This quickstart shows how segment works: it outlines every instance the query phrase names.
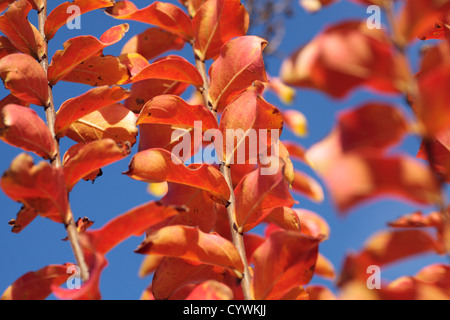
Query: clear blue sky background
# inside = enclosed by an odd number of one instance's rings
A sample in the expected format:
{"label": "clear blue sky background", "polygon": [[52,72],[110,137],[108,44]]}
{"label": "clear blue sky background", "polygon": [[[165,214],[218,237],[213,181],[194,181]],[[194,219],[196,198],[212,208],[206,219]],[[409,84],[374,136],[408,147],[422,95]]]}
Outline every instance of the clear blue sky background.
{"label": "clear blue sky background", "polygon": [[[60,240],[66,236],[64,228],[60,225],[39,217],[19,234],[12,234],[7,222],[15,217],[21,205],[14,202],[0,192],[0,292],[7,288],[12,282],[25,273],[48,265],[75,261],[68,243]],[[346,217],[338,216],[330,197],[326,193],[326,200],[321,204],[314,203],[301,196],[295,195],[299,207],[309,209],[322,215],[331,226],[331,237],[321,245],[320,250],[334,265],[339,273],[345,253],[360,248],[365,240],[376,231],[386,228],[386,223],[403,214],[422,209],[427,212],[434,208],[421,207],[394,200],[384,200],[362,206],[354,210]],[[96,222],[92,228],[99,228],[114,217],[153,198],[146,192],[146,184],[135,181],[120,173],[127,169],[131,156],[103,169],[104,175],[93,183],[81,181],[74,189],[70,198],[75,217],[87,216]],[[271,93],[267,94],[266,99],[280,108],[294,108],[303,112],[309,120],[310,133],[300,140],[287,131],[283,132],[282,139],[294,139],[307,148],[327,135],[334,124],[337,112],[365,101],[379,100],[396,102],[407,112],[401,98],[375,95],[365,90],[359,90],[343,100],[337,101],[310,90],[298,90],[297,97],[292,106],[285,106]],[[109,266],[104,270],[101,280],[101,289],[104,299],[137,299],[150,282],[150,278],[140,279],[137,274],[143,256],[133,252],[142,239],[134,237],[121,244],[108,254]],[[286,35],[280,49],[286,56],[310,40],[325,26],[344,19],[367,19],[366,8],[343,0],[313,15],[307,14],[296,4],[294,17],[286,22]],[[89,34],[99,37],[107,29],[123,22],[114,19],[99,11],[86,14],[81,17],[81,30],[70,30],[63,26],[50,43],[50,55],[62,48],[62,43],[72,37]],[[447,262],[446,258],[433,255],[427,255],[381,269],[382,278],[389,281],[403,275],[413,275],[421,268],[433,262]],[[66,100],[88,91],[89,86],[64,82],[59,82],[54,89],[56,107]],[[151,26],[140,23],[130,22],[130,31],[121,42],[105,50],[105,54],[118,55],[126,41]],[[0,142],[0,170],[4,172],[20,150]],[[415,155],[421,142],[415,137],[409,137],[395,150]],[[268,58],[268,74],[277,75],[281,63],[280,59]],[[174,53],[193,61],[191,47],[187,45],[183,51]],[[296,168],[316,177],[314,173],[302,163],[295,162]],[[333,282],[314,277],[312,283],[323,284],[333,288]],[[152,3],[146,0],[133,0],[140,9]],[[74,143],[67,138],[62,140],[62,151]],[[413,62],[417,64],[417,46],[412,51]],[[35,12],[31,11],[30,20],[36,24]],[[1,86],[0,97],[4,97],[8,92]],[[57,5],[57,1],[49,1],[51,10]],[[42,109],[32,107],[42,115]],[[134,146],[133,153],[138,149]]]}

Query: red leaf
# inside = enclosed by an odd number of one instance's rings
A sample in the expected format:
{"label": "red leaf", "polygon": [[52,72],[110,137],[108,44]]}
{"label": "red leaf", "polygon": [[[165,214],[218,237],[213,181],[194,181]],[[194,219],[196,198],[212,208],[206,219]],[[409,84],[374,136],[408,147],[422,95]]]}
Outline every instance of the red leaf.
{"label": "red leaf", "polygon": [[133,37],[126,43],[122,49],[122,54],[131,53],[138,53],[143,56],[147,60],[151,60],[168,51],[175,50],[179,50],[183,49],[185,43],[183,39],[177,35],[158,28],[150,28]]}
{"label": "red leaf", "polygon": [[195,39],[194,50],[198,57],[203,61],[218,56],[221,49],[224,44],[233,38],[243,36],[247,33],[249,22],[249,16],[240,0],[211,0],[202,5],[196,13],[192,21]]}
{"label": "red leaf", "polygon": [[258,300],[267,299],[278,299],[283,296],[296,286],[307,284],[311,279],[313,275],[318,253],[318,240],[305,236],[298,232],[292,231],[274,231],[270,236],[254,253],[252,259],[254,266],[254,276],[252,280],[253,297]]}
{"label": "red leaf", "polygon": [[46,159],[53,159],[56,154],[55,144],[52,135],[47,127],[45,122],[39,117],[35,111],[23,106],[13,104],[9,104],[2,108],[0,114],[0,138],[5,142],[12,145],[34,153]]}
{"label": "red leaf", "polygon": [[287,230],[300,231],[300,221],[299,216],[294,209],[287,207],[277,207],[270,210],[265,219],[265,223],[266,222],[272,223],[283,229]]}
{"label": "red leaf", "polygon": [[21,0],[11,3],[8,9],[0,18],[0,30],[18,50],[37,59],[41,59],[45,53],[46,49],[46,44],[39,32],[28,20],[28,15],[32,7],[27,0]]}
{"label": "red leaf", "polygon": [[213,280],[209,280],[205,282],[196,286],[186,298],[185,300],[233,300],[233,293],[231,289],[223,283]]}
{"label": "red leaf", "polygon": [[0,60],[0,76],[4,82],[5,88],[11,90],[11,94],[24,101],[45,107],[48,103],[48,86],[47,77],[44,70],[37,61],[30,56],[18,53],[14,53],[5,57]]}
{"label": "red leaf", "polygon": [[58,50],[54,55],[48,70],[48,78],[51,85],[55,84],[84,61],[88,60],[89,58],[102,52],[103,49],[120,41],[129,28],[128,24],[124,24],[113,27],[105,32],[100,38],[100,40],[92,36],[81,36],[70,39],[64,43],[64,50]]}
{"label": "red leaf", "polygon": [[10,41],[8,38],[1,36],[0,37],[0,59],[10,54],[19,52]]}
{"label": "red leaf", "polygon": [[12,230],[10,230],[14,233],[19,233],[38,216],[38,213],[33,209],[25,207],[22,207],[18,213],[17,214],[16,219],[13,219],[8,222],[9,225],[12,226]]}
{"label": "red leaf", "polygon": [[[34,166],[32,157],[26,154],[19,154],[13,161],[10,167],[4,174],[1,179],[0,184],[5,194],[15,201],[19,201],[29,208],[33,208],[40,214],[44,215],[48,213],[52,214],[51,218],[56,221],[61,221],[61,217],[64,217],[68,211],[68,202],[63,169],[52,167],[48,162],[41,162]],[[53,211],[56,210],[56,217]]]}
{"label": "red leaf", "polygon": [[130,20],[137,21],[154,25],[170,32],[178,34],[187,40],[190,40],[193,36],[191,20],[182,10],[173,4],[156,1],[150,5],[142,9],[138,9],[131,1],[123,0],[125,1],[116,1],[115,6],[106,10],[108,14],[117,19]]}
{"label": "red leaf", "polygon": [[28,273],[22,276],[9,286],[1,296],[0,300],[45,300],[52,292],[52,288],[55,286],[59,286],[69,279],[70,273],[67,273],[68,268],[72,264],[66,264],[64,265],[49,265],[37,271]]}
{"label": "red leaf", "polygon": [[78,181],[93,172],[95,172],[103,167],[120,160],[128,155],[131,151],[128,145],[117,144],[114,140],[108,139],[103,139],[84,144],[78,144],[69,149],[64,156],[64,172],[67,189],[71,190]]}
{"label": "red leaf", "polygon": [[125,173],[132,178],[140,181],[155,182],[167,181],[192,186],[204,190],[213,195],[214,199],[221,204],[227,204],[230,197],[230,190],[226,181],[222,174],[215,168],[206,164],[198,165],[194,165],[187,167],[182,163],[180,159],[164,149],[149,149],[138,153],[134,156],[129,166],[129,171]]}
{"label": "red leaf", "polygon": [[100,229],[90,231],[86,231],[91,243],[96,252],[104,255],[114,248],[117,245],[131,236],[141,236],[147,228],[160,222],[170,217],[177,215],[183,209],[171,206],[167,206],[163,205],[158,202],[153,201],[137,207],[113,219]]}
{"label": "red leaf", "polygon": [[92,89],[85,93],[77,97],[69,99],[63,103],[57,113],[55,124],[55,129],[57,137],[64,137],[68,128],[75,122],[85,116],[104,107],[111,105],[128,97],[130,93],[127,90],[117,86],[111,87],[104,86]]}
{"label": "red leaf", "polygon": [[292,189],[293,191],[303,195],[316,202],[322,202],[324,198],[324,192],[322,187],[319,182],[310,176],[300,171],[295,170],[294,175],[294,179],[292,183]]}
{"label": "red leaf", "polygon": [[262,53],[262,51],[267,44],[267,40],[254,36],[244,36],[229,41],[223,46],[219,57],[212,65],[209,72],[211,79],[211,83],[209,93],[209,98],[213,109],[223,109],[231,100],[248,87],[255,81],[268,82],[267,78]]}
{"label": "red leaf", "polygon": [[205,233],[196,228],[185,226],[177,225],[165,227],[147,236],[147,237],[135,251],[142,254],[156,254],[166,256],[176,257],[214,265],[222,266],[231,270],[239,277],[243,274],[244,268],[241,259],[237,250],[231,242],[215,234]]}
{"label": "red leaf", "polygon": [[66,2],[59,5],[54,9],[49,14],[45,23],[44,30],[46,37],[47,41],[51,40],[59,29],[64,25],[68,23],[69,18],[73,19],[79,15],[74,15],[78,12],[71,11],[69,7],[72,6],[77,6],[80,14],[83,14],[94,10],[114,6],[114,0],[74,0],[71,2]]}
{"label": "red leaf", "polygon": [[191,17],[194,17],[197,11],[205,1],[206,0],[179,0],[179,2],[185,6],[188,10],[189,13]]}

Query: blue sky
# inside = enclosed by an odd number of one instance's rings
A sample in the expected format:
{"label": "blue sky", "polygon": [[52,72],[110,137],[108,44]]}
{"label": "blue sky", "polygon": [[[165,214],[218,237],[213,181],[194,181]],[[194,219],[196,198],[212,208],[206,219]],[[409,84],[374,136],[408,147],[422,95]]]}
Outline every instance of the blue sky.
{"label": "blue sky", "polygon": [[[0,292],[26,272],[39,269],[47,265],[75,261],[68,243],[60,240],[66,237],[64,228],[60,225],[39,217],[19,234],[12,234],[7,222],[14,217],[20,208],[20,204],[13,202],[0,191],[0,258]],[[317,212],[327,220],[331,228],[331,237],[321,245],[320,251],[340,270],[345,253],[359,249],[371,234],[386,227],[386,223],[403,214],[421,209],[427,212],[434,208],[420,207],[393,200],[384,200],[358,207],[346,216],[338,216],[327,192],[325,202],[318,204],[310,201],[303,197],[295,195],[299,207]],[[92,228],[98,228],[114,217],[153,198],[146,192],[146,184],[131,179],[120,173],[127,170],[131,156],[103,169],[104,174],[94,184],[82,181],[75,187],[70,197],[71,204],[75,217],[87,216],[96,222]],[[265,98],[278,107],[298,109],[306,115],[309,123],[309,135],[304,138],[297,138],[285,130],[280,138],[295,140],[307,148],[327,135],[332,127],[339,111],[366,101],[392,101],[408,112],[401,97],[375,95],[365,90],[358,90],[345,99],[337,101],[329,98],[318,92],[298,89],[296,101],[290,106],[285,106],[270,92]],[[133,252],[142,239],[134,237],[121,244],[107,255],[109,266],[104,270],[101,280],[101,289],[104,299],[138,299],[145,288],[150,282],[150,278],[140,279],[137,274],[143,256]],[[279,50],[286,56],[309,41],[325,26],[344,19],[367,19],[366,8],[344,0],[313,15],[306,13],[296,4],[294,17],[286,22],[286,36]],[[99,11],[86,14],[81,17],[81,30],[69,30],[63,26],[50,43],[50,55],[62,47],[62,43],[71,37],[90,34],[98,37],[107,29],[123,22],[114,19]],[[381,270],[383,279],[392,280],[402,275],[413,275],[421,268],[433,262],[448,262],[446,258],[433,255],[425,256],[409,260]],[[55,103],[57,107],[67,99],[80,95],[91,88],[85,85],[60,82],[54,87]],[[104,50],[105,54],[118,55],[126,41],[151,26],[140,23],[130,22],[130,30],[121,42]],[[0,170],[5,171],[20,150],[0,142]],[[395,151],[416,155],[420,142],[417,137],[408,137]],[[281,59],[269,58],[267,68],[270,75],[278,75]],[[173,53],[181,55],[193,62],[191,46],[186,46],[182,51]],[[295,162],[296,167],[319,179],[308,167],[301,163]],[[312,282],[333,286],[332,282],[315,277]],[[62,151],[74,143],[67,138],[61,141]],[[134,0],[139,9],[151,3],[146,0]],[[413,61],[417,65],[417,46],[411,50]],[[34,24],[37,20],[33,10],[29,18]],[[0,96],[4,97],[8,92],[1,87]],[[42,108],[33,107],[39,114],[43,116]],[[50,1],[50,10],[56,6],[55,1]],[[133,153],[138,149],[134,146]]]}

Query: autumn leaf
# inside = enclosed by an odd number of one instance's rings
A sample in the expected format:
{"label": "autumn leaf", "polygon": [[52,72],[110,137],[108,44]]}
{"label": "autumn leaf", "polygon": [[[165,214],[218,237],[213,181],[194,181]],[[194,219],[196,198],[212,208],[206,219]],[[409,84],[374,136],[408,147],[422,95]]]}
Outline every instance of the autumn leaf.
{"label": "autumn leaf", "polygon": [[0,111],[6,106],[10,104],[18,105],[29,108],[30,103],[29,103],[18,98],[11,94],[9,94],[1,100],[0,101]]}
{"label": "autumn leaf", "polygon": [[0,36],[0,59],[10,54],[19,52],[10,41],[9,39],[3,36]]}
{"label": "autumn leaf", "polygon": [[67,272],[68,268],[72,264],[66,264],[64,265],[49,265],[37,271],[30,272],[22,276],[9,286],[1,296],[0,300],[45,300],[52,292],[52,288],[55,286],[59,286],[65,282],[66,282],[70,275]]}
{"label": "autumn leaf", "polygon": [[68,150],[64,156],[63,163],[65,179],[68,190],[71,190],[77,182],[91,173],[100,169],[110,164],[120,160],[129,155],[131,151],[129,146],[125,144],[117,144],[113,139],[103,139],[101,140],[93,141],[86,144],[79,144],[72,147]]}
{"label": "autumn leaf", "polygon": [[232,243],[216,234],[202,232],[197,228],[178,225],[165,227],[147,236],[147,237],[135,251],[141,254],[157,254],[161,255],[181,258],[209,264],[221,266],[229,269],[235,273],[238,277],[242,276],[243,266],[241,259],[237,250]]}
{"label": "autumn leaf", "polygon": [[233,293],[231,289],[223,283],[213,280],[209,280],[196,286],[186,298],[186,300],[233,300]]}
{"label": "autumn leaf", "polygon": [[24,150],[33,152],[42,157],[50,160],[54,158],[56,154],[55,144],[52,135],[47,127],[46,123],[40,118],[34,110],[23,106],[12,104],[8,104],[0,110],[0,139],[9,144],[20,148]]}
{"label": "autumn leaf", "polygon": [[28,15],[32,7],[27,0],[20,0],[12,3],[11,4],[8,9],[0,18],[0,30],[18,50],[31,56],[36,59],[41,59],[45,53],[47,45],[46,44],[39,32],[28,20]]}
{"label": "autumn leaf", "polygon": [[274,224],[281,228],[286,230],[290,230],[299,231],[300,229],[300,221],[299,216],[295,210],[289,207],[275,207],[277,208],[270,209],[267,215],[263,221]]}
{"label": "autumn leaf", "polygon": [[194,50],[197,56],[203,61],[218,56],[223,45],[233,38],[243,36],[247,33],[249,22],[249,16],[240,0],[211,0],[204,3],[196,13],[192,21],[193,30],[195,38]]}
{"label": "autumn leaf", "polygon": [[11,231],[14,233],[19,233],[38,216],[38,214],[36,210],[23,206],[19,211],[17,214],[16,218],[9,221],[8,224],[13,227]]}
{"label": "autumn leaf", "polygon": [[220,55],[212,65],[209,71],[211,80],[210,89],[208,93],[210,102],[214,110],[222,109],[238,94],[243,91],[256,81],[268,82],[263,61],[262,50],[267,46],[267,41],[261,38],[254,36],[244,36],[228,41],[221,49]]}
{"label": "autumn leaf", "polygon": [[79,96],[65,101],[58,110],[55,123],[55,129],[57,137],[62,137],[66,135],[67,130],[73,123],[87,115],[104,107],[109,106],[128,97],[130,93],[129,91],[118,86],[109,87],[107,86],[101,86],[103,87],[94,88]]}
{"label": "autumn leaf", "polygon": [[[94,1],[90,0],[74,0],[71,2],[65,2],[59,5],[49,13],[45,23],[44,30],[47,41],[51,40],[60,28],[68,23],[70,17],[72,19],[79,16],[77,15],[78,9],[80,14],[82,14],[98,9],[110,7],[114,5],[114,0],[98,0]],[[70,11],[71,6],[77,6],[77,11],[71,10]]]}
{"label": "autumn leaf", "polygon": [[136,180],[151,182],[158,182],[165,181],[182,184],[198,188],[206,191],[212,195],[216,201],[223,204],[227,204],[230,196],[230,190],[226,181],[222,174],[216,169],[210,165],[205,164],[199,165],[194,164],[188,167],[183,164],[180,159],[164,149],[151,149],[139,152],[133,157],[128,170],[125,174]]}
{"label": "autumn leaf", "polygon": [[41,106],[46,106],[48,103],[48,86],[47,77],[44,70],[37,61],[30,56],[18,53],[14,53],[5,57],[0,60],[0,76],[2,79],[6,89],[10,90],[12,95],[24,101]]}
{"label": "autumn leaf", "polygon": [[193,39],[191,20],[188,15],[185,14],[183,10],[172,4],[158,1],[153,2],[152,4],[142,9],[138,9],[131,1],[124,0],[122,1],[117,1],[114,7],[106,9],[106,13],[117,19],[127,20],[131,20],[154,25],[165,30],[179,35],[188,40]]}
{"label": "autumn leaf", "polygon": [[305,173],[297,170],[294,170],[294,178],[292,184],[292,190],[295,192],[307,197],[311,200],[319,203],[324,200],[324,192],[322,187],[318,181]]}
{"label": "autumn leaf", "polygon": [[179,0],[179,2],[185,6],[188,10],[189,13],[191,17],[194,17],[197,11],[205,1],[206,0]]}
{"label": "autumn leaf", "polygon": [[181,37],[175,34],[171,33],[159,28],[150,28],[139,34],[134,36],[126,43],[122,49],[121,54],[132,53],[138,53],[143,56],[147,61],[155,58],[168,51],[175,50],[182,50],[186,42]]}
{"label": "autumn leaf", "polygon": [[132,146],[136,141],[136,136],[138,132],[136,125],[136,115],[119,103],[116,103],[102,108],[86,115],[74,122],[69,128],[66,135],[71,139],[77,142],[86,142],[108,138],[120,143],[128,142]]}
{"label": "autumn leaf", "polygon": [[80,36],[67,40],[63,45],[64,49],[56,51],[48,68],[48,78],[49,82],[52,86],[55,84],[73,70],[80,64],[95,55],[99,55],[103,49],[120,41],[129,28],[129,24],[123,24],[111,28],[102,34],[100,40],[92,36]]}
{"label": "autumn leaf", "polygon": [[292,231],[284,231],[280,230],[271,233],[270,237],[255,251],[252,257],[252,262],[254,266],[254,276],[252,280],[252,289],[254,299],[259,300],[265,299],[267,300],[278,299],[290,291],[294,287],[307,284],[311,279],[313,275],[318,253],[318,246],[319,240],[308,237],[298,232]]}

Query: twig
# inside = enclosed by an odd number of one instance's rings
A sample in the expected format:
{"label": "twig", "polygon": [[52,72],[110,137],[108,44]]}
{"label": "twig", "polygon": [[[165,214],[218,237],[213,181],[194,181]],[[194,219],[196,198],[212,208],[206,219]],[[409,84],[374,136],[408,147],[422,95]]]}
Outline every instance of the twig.
{"label": "twig", "polygon": [[[62,218],[76,261],[80,269],[80,276],[83,283],[89,279],[89,272],[79,240],[78,233],[70,206],[69,206],[68,211]],[[56,137],[55,132],[55,125],[56,113],[54,105],[52,89],[49,84],[48,89],[48,94],[49,98],[46,106],[45,107],[45,113],[48,127],[53,137],[57,152],[55,157],[51,161],[52,165],[57,168],[61,168],[62,165],[59,141]],[[45,36],[44,28],[47,17],[47,0],[44,0],[42,11],[38,12],[38,25],[39,31],[46,44],[45,53],[41,60],[39,62],[47,74],[48,68],[48,42]]]}
{"label": "twig", "polygon": [[[230,194],[231,194],[227,208],[228,219],[233,243],[239,253],[244,266],[244,273],[241,282],[244,298],[246,300],[252,300],[251,291],[251,281],[245,249],[243,234],[238,232],[235,211],[235,199],[233,185],[232,183],[230,167],[226,165],[222,162],[220,165],[220,171],[223,175],[230,189]],[[212,112],[218,122],[217,114],[209,102],[208,95],[209,85],[209,81],[206,70],[205,62],[200,59],[196,56],[196,66],[203,79],[203,86],[201,92],[202,93],[205,105]]]}

